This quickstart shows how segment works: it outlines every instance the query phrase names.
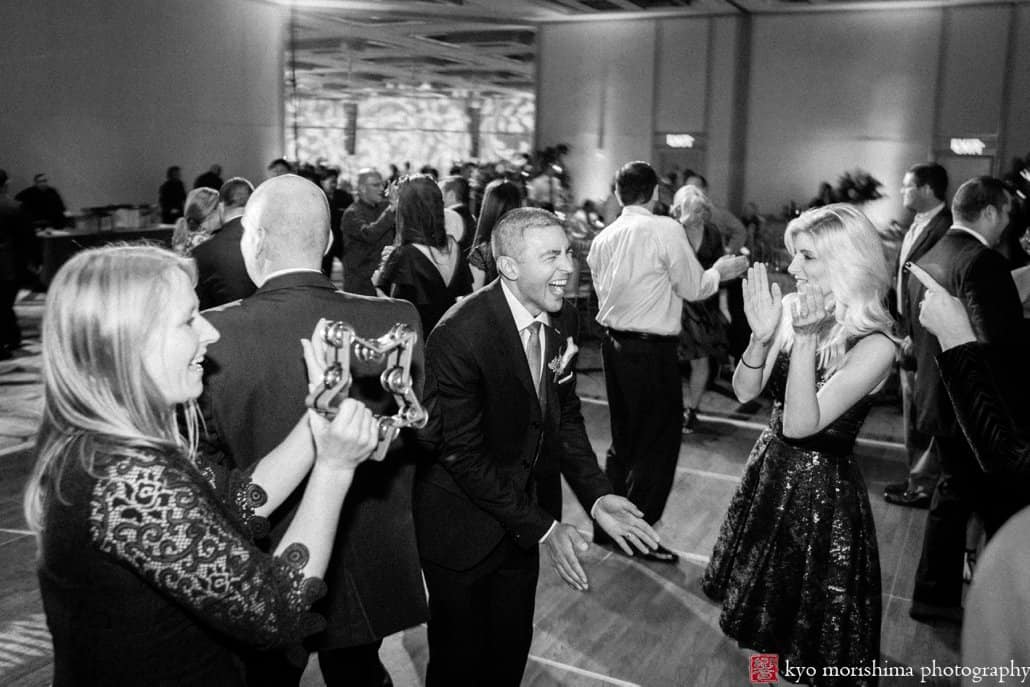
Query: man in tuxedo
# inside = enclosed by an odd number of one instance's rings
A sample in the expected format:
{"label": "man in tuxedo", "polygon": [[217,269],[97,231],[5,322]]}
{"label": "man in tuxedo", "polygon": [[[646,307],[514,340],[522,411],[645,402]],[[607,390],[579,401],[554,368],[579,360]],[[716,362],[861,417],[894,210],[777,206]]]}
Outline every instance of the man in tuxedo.
{"label": "man in tuxedo", "polygon": [[428,687],[458,687],[481,684],[518,686],[530,649],[540,546],[546,550],[558,575],[575,590],[586,590],[589,583],[578,557],[589,545],[574,526],[561,522],[561,476],[565,477],[581,504],[604,530],[629,552],[631,544],[643,552],[657,545],[657,537],[631,502],[614,494],[590,447],[580,409],[573,363],[578,325],[577,312],[563,301],[564,286],[573,268],[568,240],[557,216],[543,210],[526,208],[510,211],[496,226],[491,243],[501,278],[455,305],[435,327],[427,344],[427,403],[432,417],[425,433],[433,445],[437,457],[420,473],[415,500],[419,547],[430,598]]}
{"label": "man in tuxedo", "polygon": [[[930,436],[920,431],[915,422],[917,414],[914,395],[916,354],[913,350],[913,330],[922,327],[918,319],[918,301],[911,301],[908,287],[910,276],[904,265],[908,262],[918,262],[952,226],[952,214],[945,204],[948,182],[947,172],[940,164],[930,162],[913,165],[904,176],[901,189],[903,206],[916,214],[904,236],[895,272],[897,276],[896,280],[898,333],[903,339],[901,354],[901,387],[906,450],[908,455],[909,474],[905,481],[887,485],[884,492],[885,500],[893,504],[927,509],[940,471],[939,460]],[[927,342],[929,337],[920,335],[920,341]]]}
{"label": "man in tuxedo", "polygon": [[[975,510],[981,514],[989,538],[1026,499],[1012,492],[1016,485],[984,476],[957,424],[954,411],[934,360],[942,351],[936,337],[921,326],[911,328],[916,365],[914,391],[915,427],[932,437],[942,469],[931,502],[910,613],[917,620],[940,619],[960,621],[963,554],[968,516]],[[952,202],[953,226],[916,263],[965,306],[978,340],[999,347],[999,360],[1020,361],[1018,352],[1022,342],[1022,306],[1005,259],[993,249],[1007,224],[1011,200],[1001,180],[990,177],[974,177],[960,186]],[[908,279],[906,305],[915,309],[924,296],[925,286],[917,279]],[[999,370],[1007,384],[1017,385],[1026,378],[1020,369]]]}
{"label": "man in tuxedo", "polygon": [[247,273],[240,247],[243,232],[242,217],[247,203],[253,191],[252,183],[241,177],[234,177],[224,183],[219,191],[223,222],[222,227],[209,239],[195,248],[193,254],[198,274],[196,289],[200,309],[206,309],[250,296],[257,288]]}
{"label": "man in tuxedo", "polygon": [[[330,238],[328,204],[321,188],[297,175],[281,175],[262,183],[248,202],[243,217],[242,251],[247,271],[258,288],[252,296],[204,313],[222,337],[207,350],[205,392],[200,402],[208,431],[202,446],[206,452],[225,455],[231,467],[246,468],[282,441],[306,410],[307,376],[302,356],[296,354],[298,339],[309,336],[320,318],[348,323],[360,337],[376,338],[401,322],[419,331],[419,318],[413,306],[401,301],[350,295],[337,290],[319,269]],[[402,436],[382,462],[368,462],[359,468],[342,512],[336,541],[325,579],[329,594],[314,608],[326,616],[327,629],[311,638],[307,648],[318,651],[325,684],[375,686],[392,684],[377,654],[383,637],[425,621],[428,611],[419,566],[411,504],[415,457]],[[298,685],[305,665],[291,665],[283,653],[269,652],[248,658],[248,685]],[[378,379],[382,365],[354,360],[351,396],[364,401],[375,413],[394,413],[397,404]],[[271,547],[283,536],[299,501],[298,491],[271,517]],[[423,350],[414,350],[412,368],[416,393],[420,392],[423,378]]]}

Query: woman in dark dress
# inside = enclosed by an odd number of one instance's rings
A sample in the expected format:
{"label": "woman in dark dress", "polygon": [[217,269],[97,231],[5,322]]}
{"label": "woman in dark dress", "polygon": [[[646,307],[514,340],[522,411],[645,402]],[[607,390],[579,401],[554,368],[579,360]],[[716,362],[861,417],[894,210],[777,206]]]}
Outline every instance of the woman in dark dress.
{"label": "woman in dark dress", "polygon": [[399,244],[389,254],[379,272],[377,286],[384,295],[412,302],[419,313],[425,338],[429,333],[446,311],[459,299],[472,292],[472,277],[468,264],[457,243],[445,230],[442,194],[436,183],[427,174],[404,177],[399,184],[396,216],[397,240]]}
{"label": "woman in dark dress", "polygon": [[[752,338],[736,369],[732,385],[742,403],[756,397],[767,385],[775,400],[771,420],[749,455],[741,483],[732,499],[701,586],[707,595],[722,603],[721,628],[742,646],[779,656],[780,676],[789,681],[813,680],[783,673],[787,663],[815,669],[817,685],[869,685],[872,661],[878,660],[881,613],[881,582],[876,538],[867,489],[853,453],[854,441],[868,411],[870,394],[886,380],[894,360],[895,342],[889,333],[893,322],[883,304],[890,278],[877,232],[867,218],[851,205],[837,204],[807,211],[788,225],[784,240],[793,258],[789,270],[798,282],[798,293],[782,298],[775,283],[770,290],[764,263],[750,268],[744,284],[745,313],[752,329]],[[866,676],[827,677],[822,669],[830,666],[866,669]]]}
{"label": "woman in dark dress", "polygon": [[[690,365],[690,376],[684,406],[683,432],[690,433],[696,428],[697,414],[710,377],[711,361],[725,359],[728,353],[727,323],[719,308],[719,291],[702,301],[684,301],[681,316],[682,327],[679,339],[679,361]],[[708,270],[724,253],[722,239],[717,227],[710,223],[711,203],[702,190],[694,186],[682,186],[675,194],[670,212],[672,217],[683,225],[689,242],[702,268]]]}
{"label": "woman in dark dress", "polygon": [[[243,686],[236,646],[290,646],[323,625],[307,608],[320,596],[341,506],[356,467],[376,447],[377,424],[366,407],[352,400],[331,423],[315,415],[304,416],[284,442],[245,475],[195,462],[198,416],[195,400],[202,391],[202,363],[205,349],[219,334],[198,312],[192,285],[194,264],[155,246],[119,246],[83,251],[62,267],[49,289],[43,322],[42,347],[45,407],[37,441],[37,461],[25,495],[26,517],[39,539],[38,578],[54,649],[54,685]],[[297,515],[274,555],[261,552],[251,541],[268,529],[265,518],[310,474]],[[316,351],[305,343],[309,368],[318,375]]]}
{"label": "woman in dark dress", "polygon": [[488,184],[484,193],[483,203],[478,218],[475,237],[468,258],[473,277],[473,290],[477,290],[496,279],[498,274],[491,248],[491,239],[494,227],[503,215],[512,209],[522,207],[523,201],[520,188],[512,182],[504,179],[495,179]]}

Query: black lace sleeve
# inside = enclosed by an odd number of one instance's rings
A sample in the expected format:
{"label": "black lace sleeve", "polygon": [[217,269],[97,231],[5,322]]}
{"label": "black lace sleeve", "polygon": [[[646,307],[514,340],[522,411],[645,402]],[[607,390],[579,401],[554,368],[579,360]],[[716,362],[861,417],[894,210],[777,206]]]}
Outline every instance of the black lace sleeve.
{"label": "black lace sleeve", "polygon": [[307,611],[311,604],[325,593],[325,585],[319,578],[304,578],[301,571],[307,560],[307,549],[298,543],[290,546],[280,558],[259,551],[234,525],[230,514],[194,469],[178,456],[147,454],[115,457],[103,461],[90,501],[90,534],[96,546],[130,568],[213,627],[242,642],[262,648],[287,645],[323,628],[322,618]]}
{"label": "black lace sleeve", "polygon": [[228,467],[224,460],[224,454],[213,454],[202,451],[197,455],[196,466],[200,472],[217,494],[223,503],[229,507],[249,538],[254,541],[267,537],[270,527],[267,518],[255,514],[255,510],[268,502],[267,492],[258,484],[252,481],[252,472],[257,463],[245,470]]}

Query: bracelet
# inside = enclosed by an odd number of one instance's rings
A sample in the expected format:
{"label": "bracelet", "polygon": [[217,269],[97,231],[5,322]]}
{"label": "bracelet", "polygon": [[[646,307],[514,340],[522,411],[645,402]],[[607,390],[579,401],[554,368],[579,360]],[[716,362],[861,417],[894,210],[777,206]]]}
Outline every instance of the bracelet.
{"label": "bracelet", "polygon": [[755,370],[759,370],[764,368],[764,363],[757,366],[752,365],[748,364],[746,360],[744,359],[742,355],[739,361],[741,364],[747,368]]}

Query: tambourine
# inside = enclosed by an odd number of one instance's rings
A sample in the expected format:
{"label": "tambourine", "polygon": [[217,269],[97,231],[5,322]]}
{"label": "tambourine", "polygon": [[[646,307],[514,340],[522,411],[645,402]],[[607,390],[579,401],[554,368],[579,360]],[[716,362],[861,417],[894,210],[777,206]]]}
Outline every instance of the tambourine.
{"label": "tambourine", "polygon": [[331,320],[322,332],[323,341],[327,344],[325,351],[325,370],[322,381],[316,384],[306,398],[306,406],[329,418],[335,417],[341,402],[348,397],[352,381],[351,360],[385,362],[385,368],[379,377],[382,388],[393,395],[398,405],[398,411],[392,416],[376,416],[379,427],[379,442],[372,460],[382,460],[400,428],[422,428],[427,424],[428,414],[417,398],[412,387],[411,366],[412,354],[419,335],[408,326],[398,323],[381,337],[374,339],[363,339],[347,323]]}

